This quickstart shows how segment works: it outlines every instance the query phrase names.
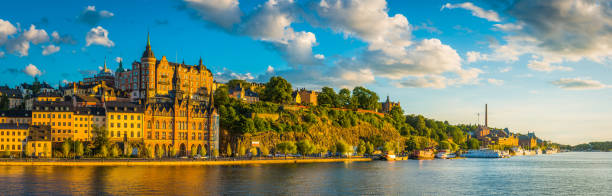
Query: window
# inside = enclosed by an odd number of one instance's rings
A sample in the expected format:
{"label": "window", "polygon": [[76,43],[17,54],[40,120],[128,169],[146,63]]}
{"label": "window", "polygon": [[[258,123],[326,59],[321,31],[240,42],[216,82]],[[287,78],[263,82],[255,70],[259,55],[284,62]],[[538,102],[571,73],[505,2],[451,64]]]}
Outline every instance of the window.
{"label": "window", "polygon": [[147,133],[147,139],[151,139],[152,137],[152,135],[150,131],[148,132]]}
{"label": "window", "polygon": [[111,137],[114,137],[114,131],[111,131],[110,134]]}
{"label": "window", "polygon": [[123,125],[124,128],[128,128],[127,123],[124,123],[124,127]]}
{"label": "window", "polygon": [[130,120],[134,120],[134,116],[132,115],[130,115]]}
{"label": "window", "polygon": [[141,137],[141,136],[140,132],[137,132],[137,137]]}
{"label": "window", "polygon": [[150,129],[151,129],[151,121],[147,121],[147,128]]}
{"label": "window", "polygon": [[159,129],[159,121],[156,121],[155,124],[155,128],[158,129]]}
{"label": "window", "polygon": [[141,117],[139,116],[137,116],[137,120],[140,120]]}
{"label": "window", "polygon": [[110,119],[113,120],[114,118],[114,116],[112,115],[110,115]]}
{"label": "window", "polygon": [[110,127],[113,128],[114,126],[114,124],[112,123],[110,123]]}
{"label": "window", "polygon": [[131,128],[134,128],[134,124],[132,122],[130,125]]}
{"label": "window", "polygon": [[130,137],[134,137],[134,132],[132,131],[130,135]]}
{"label": "window", "polygon": [[140,128],[140,123],[137,123],[137,128]]}
{"label": "window", "polygon": [[127,120],[127,115],[124,115],[124,120]]}

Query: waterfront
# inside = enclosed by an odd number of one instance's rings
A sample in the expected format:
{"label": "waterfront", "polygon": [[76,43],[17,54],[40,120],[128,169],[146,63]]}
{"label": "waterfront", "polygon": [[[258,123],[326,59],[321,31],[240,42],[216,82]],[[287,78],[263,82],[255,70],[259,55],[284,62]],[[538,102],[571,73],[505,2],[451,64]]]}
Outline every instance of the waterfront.
{"label": "waterfront", "polygon": [[612,153],[562,153],[551,155],[513,157],[508,159],[480,159],[405,161],[387,162],[383,161],[343,163],[271,164],[228,166],[87,166],[70,167],[58,166],[0,166],[0,189],[9,195],[32,194],[148,194],[175,194],[184,195],[218,193],[242,195],[246,193],[267,194],[281,194],[292,193],[309,195],[314,194],[365,194],[438,195],[547,195],[586,194],[605,195],[612,191],[612,176]]}

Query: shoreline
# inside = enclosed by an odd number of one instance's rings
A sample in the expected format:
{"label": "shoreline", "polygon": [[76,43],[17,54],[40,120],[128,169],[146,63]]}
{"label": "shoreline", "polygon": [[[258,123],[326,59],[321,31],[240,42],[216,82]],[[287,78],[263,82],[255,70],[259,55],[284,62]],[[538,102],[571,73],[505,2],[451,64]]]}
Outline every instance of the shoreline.
{"label": "shoreline", "polygon": [[372,161],[372,158],[334,158],[332,159],[276,159],[254,160],[221,160],[217,161],[201,160],[111,160],[82,160],[76,161],[68,160],[46,161],[38,161],[34,160],[30,161],[18,160],[0,160],[0,166],[188,166],[211,165],[237,165],[260,164],[289,164],[312,163],[348,162],[363,162]]}

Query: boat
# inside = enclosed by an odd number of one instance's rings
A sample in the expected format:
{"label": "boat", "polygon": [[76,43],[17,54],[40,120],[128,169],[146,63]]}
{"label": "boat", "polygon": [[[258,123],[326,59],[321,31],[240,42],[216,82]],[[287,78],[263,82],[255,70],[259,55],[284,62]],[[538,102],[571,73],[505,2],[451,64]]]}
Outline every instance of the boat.
{"label": "boat", "polygon": [[510,155],[515,156],[521,156],[526,155],[524,150],[520,147],[513,147],[510,152]]}
{"label": "boat", "polygon": [[396,155],[392,154],[385,154],[382,158],[383,160],[392,161],[396,160]]}
{"label": "boat", "polygon": [[412,153],[411,158],[414,159],[434,159],[434,153],[433,149],[426,149],[422,150],[416,150]]}
{"label": "boat", "polygon": [[439,152],[435,154],[435,158],[444,159],[455,158],[456,156],[457,155],[446,150],[440,150]]}
{"label": "boat", "polygon": [[479,150],[469,150],[468,152],[461,155],[462,157],[471,158],[503,158],[504,156],[504,155],[501,151],[495,150],[486,149],[483,149]]}

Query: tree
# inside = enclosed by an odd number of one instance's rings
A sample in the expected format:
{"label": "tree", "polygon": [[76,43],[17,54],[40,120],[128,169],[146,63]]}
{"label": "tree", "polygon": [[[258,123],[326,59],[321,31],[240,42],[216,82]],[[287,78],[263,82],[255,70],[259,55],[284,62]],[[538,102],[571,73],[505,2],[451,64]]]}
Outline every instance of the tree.
{"label": "tree", "polygon": [[203,156],[201,157],[207,156],[207,150],[203,148],[200,150],[200,156]]}
{"label": "tree", "polygon": [[76,141],[77,145],[76,143],[76,148],[75,150],[76,156],[83,156],[84,152],[84,147],[82,142],[78,141]]}
{"label": "tree", "polygon": [[359,108],[369,110],[374,110],[378,108],[378,102],[379,98],[377,94],[374,92],[363,87],[359,86],[353,89],[353,92],[352,97],[353,95],[355,102],[356,100],[356,107]]}
{"label": "tree", "polygon": [[261,100],[264,101],[272,102],[277,103],[290,103],[292,99],[291,95],[292,91],[292,85],[283,78],[279,76],[275,76],[270,78],[269,82],[266,83],[263,95],[261,95]]}
{"label": "tree", "polygon": [[306,155],[313,154],[315,150],[315,146],[309,141],[311,140],[302,140],[297,143],[297,151],[304,156]]}
{"label": "tree", "polygon": [[366,143],[362,140],[361,139],[358,145],[357,152],[359,155],[363,155],[366,151]]}
{"label": "tree", "polygon": [[230,145],[228,142],[226,149],[226,155],[227,157],[231,157],[232,155],[232,150]]}
{"label": "tree", "polygon": [[242,157],[246,155],[246,150],[244,146],[243,145],[239,145],[238,150],[238,156]]}
{"label": "tree", "polygon": [[264,146],[263,146],[261,147],[260,148],[260,155],[263,156],[268,156],[269,154],[270,153],[268,148]]}
{"label": "tree", "polygon": [[480,147],[480,141],[476,140],[478,139],[472,138],[469,140],[468,140],[467,144],[469,149],[479,149]]}
{"label": "tree", "polygon": [[68,140],[63,142],[61,148],[62,154],[66,157],[68,157],[71,150],[71,144],[70,140]]}
{"label": "tree", "polygon": [[418,146],[417,148],[418,143],[419,142],[415,141],[415,137],[411,137],[405,141],[405,147],[406,151],[410,151],[409,152],[419,149]]}
{"label": "tree", "polygon": [[345,154],[351,153],[353,150],[350,145],[349,145],[343,140],[338,140],[336,143],[336,148],[337,152],[344,155]]}
{"label": "tree", "polygon": [[215,158],[219,156],[219,150],[217,149],[213,149],[213,157],[215,157]]}
{"label": "tree", "polygon": [[318,94],[317,99],[317,100],[320,106],[321,105],[327,107],[336,107],[337,97],[337,95],[333,89],[334,88],[328,87],[323,87],[321,93]]}
{"label": "tree", "polygon": [[197,154],[197,147],[193,146],[191,148],[190,155],[191,157],[195,157]]}
{"label": "tree", "polygon": [[173,147],[175,146],[171,146],[169,154],[171,154],[168,156],[175,158],[177,154],[177,150]]}
{"label": "tree", "polygon": [[256,148],[250,148],[249,151],[252,157],[253,156],[257,156],[258,154],[258,152]]}
{"label": "tree", "polygon": [[448,149],[451,150],[452,148],[451,144],[448,141],[444,140],[442,141],[440,141],[439,144],[439,148],[442,150]]}
{"label": "tree", "polygon": [[345,108],[352,108],[351,93],[352,92],[348,89],[344,88],[340,90],[337,97],[338,102],[336,106],[336,107]]}
{"label": "tree", "polygon": [[119,150],[117,146],[118,145],[112,145],[110,152],[110,156],[114,158],[119,156]]}
{"label": "tree", "polygon": [[155,154],[154,156],[154,150],[153,152],[154,148],[153,150],[150,146],[145,146],[144,150],[145,152],[145,158],[154,158]]}
{"label": "tree", "polygon": [[108,131],[105,126],[100,127],[96,125],[94,125],[91,132],[93,135],[93,143],[95,147],[99,149],[103,146],[107,146],[109,144]]}
{"label": "tree", "polygon": [[160,146],[157,145],[155,148],[157,158],[160,158],[160,160],[163,156],[163,152]]}
{"label": "tree", "polygon": [[297,151],[297,147],[296,146],[293,142],[287,141],[286,142],[282,142],[276,145],[276,151],[281,153],[285,155],[286,158],[287,154],[295,153]]}
{"label": "tree", "polygon": [[374,151],[374,145],[368,141],[366,144],[366,153],[370,155],[372,155]]}
{"label": "tree", "polygon": [[0,98],[0,110],[8,110],[10,105],[8,96],[7,94],[3,94]]}
{"label": "tree", "polygon": [[109,157],[108,156],[108,150],[106,145],[102,145],[101,147],[100,145],[99,156],[103,158]]}
{"label": "tree", "polygon": [[229,95],[228,88],[224,86],[221,86],[215,90],[213,97],[214,99],[214,103],[217,108],[220,106],[228,105],[230,101]]}
{"label": "tree", "polygon": [[387,143],[386,141],[383,147],[383,151],[387,152],[387,153],[391,154],[393,153],[395,149],[395,145],[393,141],[388,141]]}
{"label": "tree", "polygon": [[239,87],[241,87],[245,89],[249,89],[251,86],[252,85],[248,82],[244,80],[234,79],[227,81],[227,85],[229,89],[233,89]]}

